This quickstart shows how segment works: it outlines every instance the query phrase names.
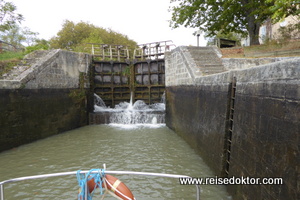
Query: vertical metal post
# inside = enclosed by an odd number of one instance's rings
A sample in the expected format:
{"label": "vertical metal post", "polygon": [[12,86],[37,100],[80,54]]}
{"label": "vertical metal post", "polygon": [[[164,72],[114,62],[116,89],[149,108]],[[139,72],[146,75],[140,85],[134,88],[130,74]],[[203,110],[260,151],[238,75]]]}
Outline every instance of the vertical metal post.
{"label": "vertical metal post", "polygon": [[201,34],[201,32],[203,31],[199,30],[196,32],[197,40],[197,45],[199,48],[199,38]]}
{"label": "vertical metal post", "polygon": [[196,200],[200,200],[200,197],[201,189],[199,185],[196,185],[197,195]]}
{"label": "vertical metal post", "polygon": [[[129,55],[129,51],[127,45],[126,47],[127,59],[130,59]],[[134,51],[134,53],[135,53],[135,52]]]}
{"label": "vertical metal post", "polygon": [[112,48],[110,44],[109,48],[110,54],[110,58],[112,61]]}
{"label": "vertical metal post", "polygon": [[0,188],[0,200],[4,200],[4,187],[1,183]]}
{"label": "vertical metal post", "polygon": [[148,59],[150,59],[151,51],[151,44],[149,44],[148,51]]}
{"label": "vertical metal post", "polygon": [[156,43],[155,47],[156,49],[156,54],[155,58],[158,59],[158,55],[159,53],[158,48],[160,47],[160,43]]}
{"label": "vertical metal post", "polygon": [[[85,200],[88,200],[88,190],[87,185],[87,181],[86,179],[86,183],[84,188],[85,192],[84,195],[85,193],[85,198],[84,196]],[[87,179],[87,177],[85,178]]]}
{"label": "vertical metal post", "polygon": [[120,52],[121,46],[116,46],[117,50],[117,59],[120,63]]}
{"label": "vertical metal post", "polygon": [[141,54],[142,52],[141,59],[142,61],[144,58],[145,53],[146,55],[146,50],[147,46],[146,45],[144,46],[143,47]]}
{"label": "vertical metal post", "polygon": [[[105,46],[101,46],[102,48],[102,60],[105,60]],[[100,46],[99,47],[100,49]]]}

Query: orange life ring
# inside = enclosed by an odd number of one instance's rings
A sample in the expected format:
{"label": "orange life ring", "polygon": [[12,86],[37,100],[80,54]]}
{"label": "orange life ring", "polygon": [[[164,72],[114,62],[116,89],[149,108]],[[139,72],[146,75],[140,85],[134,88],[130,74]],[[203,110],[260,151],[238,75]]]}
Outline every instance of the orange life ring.
{"label": "orange life ring", "polygon": [[[135,199],[132,193],[128,187],[125,184],[115,177],[110,175],[105,175],[105,182],[108,190],[109,190],[115,194],[119,197],[124,200],[135,200]],[[95,188],[97,188],[96,184],[94,181],[94,179],[92,179],[87,182],[87,186],[89,190],[89,193],[92,193]],[[103,182],[102,187],[105,187]]]}
{"label": "orange life ring", "polygon": [[94,180],[94,178],[93,178],[87,181],[87,187],[89,191],[89,193],[92,193],[94,190],[95,189],[99,186],[97,185],[96,184]]}

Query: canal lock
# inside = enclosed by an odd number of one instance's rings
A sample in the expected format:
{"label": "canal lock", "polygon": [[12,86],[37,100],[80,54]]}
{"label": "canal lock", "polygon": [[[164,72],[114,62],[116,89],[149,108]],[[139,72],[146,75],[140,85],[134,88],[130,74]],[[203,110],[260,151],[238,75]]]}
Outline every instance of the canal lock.
{"label": "canal lock", "polygon": [[[107,107],[112,108],[123,102],[133,102],[142,101],[149,105],[159,103],[161,102],[165,91],[165,64],[164,55],[166,51],[169,51],[171,46],[172,46],[171,41],[165,41],[161,42],[151,43],[141,45],[135,49],[132,56],[129,55],[129,47],[117,45],[98,45],[94,44],[92,47],[93,51],[93,60],[90,72],[90,81],[91,95],[95,94],[101,98]],[[95,112],[95,110],[90,110],[89,121],[90,124],[99,124],[108,123],[110,115],[110,112]]]}

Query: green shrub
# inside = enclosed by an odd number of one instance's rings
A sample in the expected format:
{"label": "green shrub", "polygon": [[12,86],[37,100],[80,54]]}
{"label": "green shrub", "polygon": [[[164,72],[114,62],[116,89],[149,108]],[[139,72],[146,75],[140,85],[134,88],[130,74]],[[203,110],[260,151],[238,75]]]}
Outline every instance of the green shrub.
{"label": "green shrub", "polygon": [[26,47],[25,55],[26,54],[28,54],[34,51],[39,50],[48,50],[49,48],[49,46],[45,44],[37,44],[35,45]]}
{"label": "green shrub", "polygon": [[0,76],[1,76],[9,71],[21,61],[25,54],[22,52],[4,52],[0,53]]}
{"label": "green shrub", "polygon": [[282,27],[281,26],[278,30],[279,35],[278,33],[277,40],[281,43],[285,43],[285,42],[293,39],[298,38],[300,37],[300,24],[289,24],[289,25]]}
{"label": "green shrub", "polygon": [[2,52],[4,53],[0,53],[0,61],[14,59],[21,59],[23,58],[25,54],[22,52]]}

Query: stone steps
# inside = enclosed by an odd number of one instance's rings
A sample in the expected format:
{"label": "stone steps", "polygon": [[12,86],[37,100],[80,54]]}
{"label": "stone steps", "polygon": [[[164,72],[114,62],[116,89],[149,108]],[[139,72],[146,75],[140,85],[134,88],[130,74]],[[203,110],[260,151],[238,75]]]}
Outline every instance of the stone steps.
{"label": "stone steps", "polygon": [[197,66],[201,71],[202,73],[206,75],[211,74],[220,73],[225,71],[225,69],[220,58],[219,57],[212,47],[186,47]]}
{"label": "stone steps", "polygon": [[219,65],[203,65],[201,66],[197,66],[201,69],[205,69],[218,70],[223,69],[219,67],[223,67]]}
{"label": "stone steps", "polygon": [[31,53],[26,55],[21,61],[8,72],[4,74],[0,78],[1,79],[9,80],[13,80],[17,77],[22,73],[27,70],[34,64],[49,53],[49,51],[43,50],[38,50],[40,51],[35,51]]}
{"label": "stone steps", "polygon": [[194,59],[193,57],[193,59],[196,63],[207,65],[222,65],[222,62],[220,61],[216,61],[212,58],[208,58],[198,59],[200,58]]}

